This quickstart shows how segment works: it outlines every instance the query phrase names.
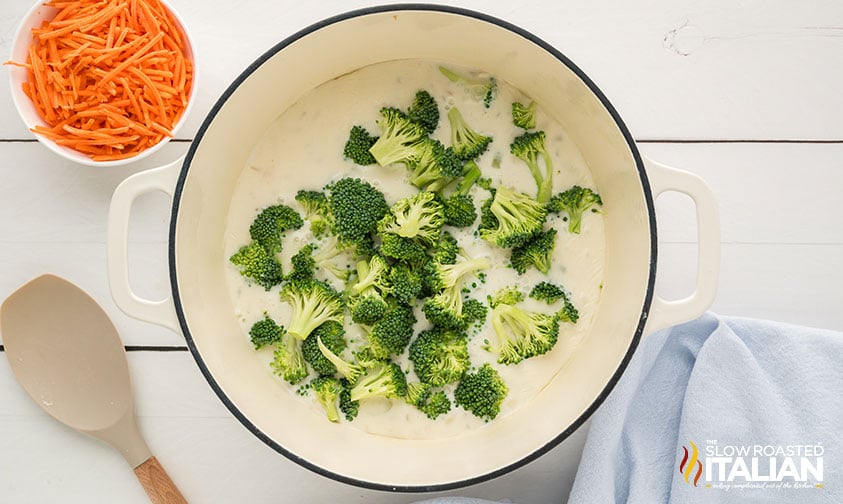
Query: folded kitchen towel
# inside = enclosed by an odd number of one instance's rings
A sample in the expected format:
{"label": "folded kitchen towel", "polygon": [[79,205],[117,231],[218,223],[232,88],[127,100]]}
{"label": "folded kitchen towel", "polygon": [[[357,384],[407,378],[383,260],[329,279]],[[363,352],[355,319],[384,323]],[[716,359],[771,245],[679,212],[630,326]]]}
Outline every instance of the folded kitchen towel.
{"label": "folded kitchen towel", "polygon": [[764,321],[707,314],[697,320],[646,336],[614,390],[594,415],[569,502],[594,504],[611,503],[744,503],[748,502],[843,503],[843,333]]}

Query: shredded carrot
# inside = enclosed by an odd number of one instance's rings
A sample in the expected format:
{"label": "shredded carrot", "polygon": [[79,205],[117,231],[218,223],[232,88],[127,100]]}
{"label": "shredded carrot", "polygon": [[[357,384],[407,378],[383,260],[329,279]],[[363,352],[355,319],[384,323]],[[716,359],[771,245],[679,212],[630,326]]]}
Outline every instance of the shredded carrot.
{"label": "shredded carrot", "polygon": [[5,62],[26,69],[28,79],[21,85],[47,126],[36,125],[32,130],[66,146],[88,155],[95,160],[109,160],[129,158],[172,135],[172,129],[184,113],[193,80],[193,61],[188,57],[184,36],[172,14],[157,0],[49,0],[44,4],[59,10],[54,18],[33,29],[33,39],[25,62]]}

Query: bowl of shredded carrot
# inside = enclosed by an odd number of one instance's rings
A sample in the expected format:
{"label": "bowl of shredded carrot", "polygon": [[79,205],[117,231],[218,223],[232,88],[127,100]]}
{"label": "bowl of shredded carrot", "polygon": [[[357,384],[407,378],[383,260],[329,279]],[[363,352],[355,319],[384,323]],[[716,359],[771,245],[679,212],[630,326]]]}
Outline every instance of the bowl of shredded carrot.
{"label": "bowl of shredded carrot", "polygon": [[56,153],[75,162],[96,166],[122,165],[150,155],[168,142],[183,123],[191,107],[195,86],[195,71],[193,51],[184,23],[170,7],[160,0],[39,0],[20,23],[9,62],[11,91],[16,106],[24,122],[37,139]]}

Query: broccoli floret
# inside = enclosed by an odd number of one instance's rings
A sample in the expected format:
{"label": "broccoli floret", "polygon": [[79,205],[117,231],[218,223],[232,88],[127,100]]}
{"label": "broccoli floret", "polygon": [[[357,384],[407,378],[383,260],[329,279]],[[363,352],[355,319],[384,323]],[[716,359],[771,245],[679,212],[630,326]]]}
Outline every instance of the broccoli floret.
{"label": "broccoli floret", "polygon": [[427,272],[430,276],[430,284],[435,291],[439,291],[452,289],[459,292],[462,284],[462,279],[469,274],[477,272],[481,270],[488,269],[491,265],[490,261],[485,258],[474,258],[472,259],[464,259],[453,264],[444,264],[432,262],[428,265]]}
{"label": "broccoli floret", "polygon": [[540,232],[532,238],[525,244],[512,249],[510,260],[510,266],[520,274],[524,274],[530,266],[534,266],[541,272],[546,274],[550,271],[552,254],[555,246],[556,229],[550,227],[550,229]]}
{"label": "broccoli floret", "polygon": [[255,349],[259,349],[265,346],[279,343],[285,330],[283,326],[279,326],[272,318],[265,314],[264,319],[258,321],[253,324],[249,332],[250,337]]}
{"label": "broccoli floret", "polygon": [[458,158],[465,161],[473,160],[485,152],[492,141],[492,137],[483,135],[475,131],[466,121],[457,107],[452,107],[448,113],[448,118],[451,129],[451,147]]}
{"label": "broccoli floret", "polygon": [[469,298],[464,300],[462,309],[463,315],[463,321],[466,327],[468,326],[475,325],[479,326],[484,323],[488,313],[488,307],[477,299]]}
{"label": "broccoli floret", "polygon": [[309,222],[311,233],[317,238],[323,236],[330,228],[330,212],[327,199],[324,192],[309,190],[299,190],[294,198],[300,205],[304,211],[305,217]]}
{"label": "broccoli floret", "polygon": [[546,302],[548,304],[552,304],[559,300],[567,297],[565,290],[560,286],[547,281],[542,281],[534,286],[528,296],[537,300]]}
{"label": "broccoli floret", "polygon": [[345,337],[345,330],[343,324],[337,321],[330,320],[324,323],[312,331],[305,339],[302,343],[302,352],[305,360],[319,375],[332,375],[337,372],[337,369],[331,360],[324,355],[320,348],[319,342],[335,354],[341,353],[346,348],[347,344]]}
{"label": "broccoli floret", "polygon": [[404,397],[407,390],[406,376],[398,365],[391,362],[383,363],[372,369],[364,376],[359,379],[355,385],[350,389],[350,401],[359,401],[375,397],[381,397],[385,398],[394,397]]}
{"label": "broccoli floret", "polygon": [[[526,163],[537,187],[537,201],[542,204],[546,204],[552,196],[552,180],[553,170],[552,159],[546,148],[545,141],[545,134],[542,130],[533,132],[526,132],[515,138],[510,146],[511,153]],[[539,157],[543,162],[545,170],[543,174],[540,166]]]}
{"label": "broccoli floret", "polygon": [[466,163],[463,177],[454,193],[444,200],[443,204],[444,208],[445,224],[457,227],[467,227],[472,225],[477,218],[477,212],[472,197],[468,194],[471,188],[481,175],[480,169],[475,162],[471,161]]}
{"label": "broccoli floret", "polygon": [[459,251],[459,245],[457,241],[449,232],[445,231],[440,237],[439,241],[433,251],[433,259],[436,263],[443,264],[455,264]]}
{"label": "broccoli floret", "polygon": [[401,303],[408,305],[412,304],[422,291],[422,276],[419,270],[408,264],[403,262],[397,262],[391,268],[389,278],[391,285],[391,295]]}
{"label": "broccoli floret", "polygon": [[515,285],[504,287],[496,291],[493,295],[489,295],[487,298],[489,304],[493,309],[497,306],[503,304],[510,305],[514,305],[524,300],[524,295]]}
{"label": "broccoli floret", "polygon": [[351,297],[349,305],[352,321],[359,323],[369,325],[373,324],[383,316],[388,307],[384,295],[391,291],[389,279],[390,268],[382,256],[374,255],[367,261],[357,261],[357,282],[352,285],[349,290]]}
{"label": "broccoli floret", "polygon": [[368,346],[374,357],[380,359],[385,359],[393,355],[400,355],[406,348],[413,334],[413,325],[417,322],[412,307],[400,304],[394,303],[379,321],[375,323],[367,336]]}
{"label": "broccoli floret", "polygon": [[579,316],[578,310],[571,301],[566,291],[560,286],[546,281],[542,281],[533,287],[529,295],[531,298],[551,304],[561,300],[563,301],[563,306],[556,312],[556,316],[560,322],[577,323]]}
{"label": "broccoli floret", "polygon": [[379,235],[392,234],[415,240],[425,246],[431,246],[437,242],[444,222],[444,214],[442,204],[436,200],[434,193],[425,191],[397,201],[385,216],[378,224]]}
{"label": "broccoli floret", "polygon": [[395,163],[409,163],[415,161],[419,155],[419,146],[427,136],[425,127],[412,121],[404,112],[392,107],[383,107],[380,112],[381,117],[377,122],[382,134],[369,150],[372,155],[381,167]]}
{"label": "broccoli floret", "polygon": [[353,421],[359,413],[359,402],[351,400],[350,394],[351,386],[350,382],[344,378],[339,379],[342,388],[339,397],[339,408],[340,410],[348,421]]}
{"label": "broccoli floret", "polygon": [[526,106],[517,101],[512,103],[512,114],[513,124],[516,126],[527,130],[535,128],[536,124],[536,112],[537,106],[535,101],[531,101],[529,105]]}
{"label": "broccoli floret", "polygon": [[496,229],[499,225],[498,220],[494,213],[491,210],[491,206],[494,200],[494,196],[497,190],[493,190],[492,195],[481,204],[480,213],[480,221],[478,227],[478,232],[483,232],[483,230],[491,230]]}
{"label": "broccoli floret", "polygon": [[427,90],[418,90],[415,95],[412,103],[407,112],[409,119],[423,127],[427,134],[431,134],[437,128],[440,116],[438,106],[433,96]]}
{"label": "broccoli floret", "polygon": [[381,235],[380,253],[388,257],[409,263],[414,263],[423,262],[427,256],[427,250],[425,246],[415,239],[403,237],[399,235],[391,233]]}
{"label": "broccoli floret", "polygon": [[496,80],[493,76],[485,77],[472,76],[462,75],[454,71],[443,66],[438,67],[442,74],[451,81],[465,86],[471,97],[477,101],[482,101],[485,107],[489,108],[497,95],[497,84]]}
{"label": "broccoli floret", "polygon": [[496,334],[498,343],[496,347],[489,346],[489,350],[498,354],[498,362],[505,364],[516,364],[525,359],[546,353],[554,347],[558,339],[559,320],[555,314],[551,315],[525,310],[517,306],[501,304],[492,309],[492,325]]}
{"label": "broccoli floret", "polygon": [[324,323],[331,320],[343,323],[344,313],[344,304],[341,295],[325,282],[313,280],[309,282],[291,283],[286,283],[280,292],[280,299],[289,303],[292,307],[293,311],[291,319],[288,325],[288,334],[302,342],[315,329]]}
{"label": "broccoli floret", "polygon": [[343,156],[358,165],[365,166],[375,164],[376,160],[369,150],[377,141],[378,137],[371,135],[363,126],[356,125],[351,128],[348,139],[344,145]]}
{"label": "broccoli floret", "polygon": [[303,220],[296,210],[288,206],[281,204],[269,206],[261,210],[257,215],[251,224],[249,230],[252,240],[260,245],[270,254],[276,254],[282,251],[282,239],[285,231],[302,228]]}
{"label": "broccoli floret", "polygon": [[597,207],[602,206],[602,200],[600,196],[591,189],[576,185],[565,191],[554,195],[546,205],[549,212],[557,214],[564,213],[567,215],[569,233],[579,234],[581,230],[581,223],[583,214],[589,209],[593,212],[599,212]]}
{"label": "broccoli floret", "polygon": [[505,186],[499,186],[488,210],[494,215],[498,225],[491,229],[481,229],[480,234],[481,238],[505,248],[522,246],[526,243],[542,229],[547,212],[544,206],[527,195],[513,190]]}
{"label": "broccoli floret", "polygon": [[448,413],[451,408],[451,403],[444,391],[433,391],[430,385],[426,383],[416,382],[407,383],[407,392],[405,396],[405,401],[409,404],[414,406],[426,415],[429,419],[435,419],[440,415]]}
{"label": "broccoli floret", "polygon": [[301,248],[298,252],[291,257],[292,271],[284,278],[288,282],[295,283],[308,282],[313,280],[316,267],[315,261],[312,255],[315,248],[315,244],[307,244]]}
{"label": "broccoli floret", "polygon": [[471,273],[487,268],[491,265],[486,258],[477,258],[450,264],[429,263],[428,272],[428,279],[433,295],[425,299],[422,310],[428,320],[433,324],[441,328],[464,328],[475,321],[474,317],[477,313],[475,309],[468,317],[464,309],[462,289],[463,277]]}
{"label": "broccoli floret", "polygon": [[463,170],[463,163],[451,147],[446,147],[438,140],[431,138],[425,138],[418,146],[418,154],[408,165],[410,171],[409,180],[416,187],[430,191],[436,191],[440,190],[449,184],[456,178],[460,176]]}
{"label": "broccoli floret", "polygon": [[310,382],[310,388],[314,394],[315,398],[324,409],[328,419],[332,422],[339,422],[340,418],[340,412],[338,406],[339,399],[343,388],[339,380],[329,376],[319,376]]}
{"label": "broccoli floret", "polygon": [[466,373],[454,391],[455,404],[463,408],[478,417],[489,421],[493,419],[499,414],[501,405],[508,393],[508,388],[496,370],[486,362],[474,373]]}
{"label": "broccoli floret", "polygon": [[329,210],[332,217],[331,224],[331,229],[338,241],[338,248],[342,249],[353,248],[355,252],[361,255],[370,255],[373,246],[372,235],[376,230],[377,224],[386,214],[389,210],[384,194],[366,181],[356,178],[346,177],[327,185]]}
{"label": "broccoli floret", "polygon": [[430,329],[420,332],[409,348],[409,358],[413,363],[415,373],[422,382],[435,386],[440,386],[459,381],[470,365],[466,335],[454,330]]}
{"label": "broccoli floret", "polygon": [[[335,350],[329,347],[327,342],[323,342],[323,338],[318,334],[316,340],[318,350],[324,360],[331,363],[331,368],[325,367],[326,370],[332,369],[332,371],[324,374],[331,374],[338,373],[349,383],[355,383],[365,371],[365,367],[361,364],[357,364],[345,361],[338,354],[341,350],[338,345],[334,345]],[[314,331],[306,342],[318,331]]]}
{"label": "broccoli floret", "polygon": [[278,375],[291,384],[295,384],[300,382],[309,375],[307,365],[304,359],[301,347],[301,342],[287,332],[282,335],[280,344],[276,348],[273,359],[270,365]]}
{"label": "broccoli floret", "polygon": [[240,275],[269,290],[274,286],[280,284],[284,279],[281,265],[274,254],[267,253],[267,250],[256,242],[251,242],[250,244],[242,247],[234,254],[230,258],[230,262],[234,265],[239,267]]}

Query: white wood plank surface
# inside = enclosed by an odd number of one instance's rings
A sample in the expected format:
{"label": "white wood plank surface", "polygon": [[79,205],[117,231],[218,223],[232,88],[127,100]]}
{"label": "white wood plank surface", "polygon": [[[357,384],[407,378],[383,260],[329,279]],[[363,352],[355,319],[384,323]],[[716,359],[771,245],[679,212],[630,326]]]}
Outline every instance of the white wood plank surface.
{"label": "white wood plank surface", "polygon": [[[722,215],[722,264],[715,312],[843,330],[843,211],[840,203],[843,175],[843,3],[834,0],[799,2],[634,0],[629,2],[528,0],[520,3],[473,0],[441,3],[479,10],[526,28],[564,52],[599,85],[627,123],[645,156],[703,176],[716,194]],[[5,76],[0,81],[0,295],[1,300],[28,279],[48,271],[67,277],[91,293],[107,310],[128,346],[184,346],[182,336],[127,317],[112,302],[105,273],[105,223],[112,190],[129,174],[169,162],[186,151],[188,141],[172,143],[150,159],[126,168],[101,171],[64,162],[30,139],[14,112]],[[151,447],[191,502],[340,502],[406,503],[430,497],[369,491],[331,481],[294,464],[261,443],[233,418],[206,384],[188,352],[146,350],[129,352],[140,425]],[[0,503],[146,502],[145,495],[120,457],[109,448],[57,424],[33,404],[14,381],[5,357],[0,362]],[[324,17],[371,4],[362,0],[303,2],[171,0],[191,29],[197,43],[201,76],[199,100],[180,138],[189,140],[220,93],[254,58],[285,37]],[[582,430],[540,459],[504,477],[448,494],[531,503],[565,502],[575,472],[586,431]],[[686,197],[668,193],[658,200],[659,256],[657,291],[666,298],[678,298],[693,289],[696,243],[693,209]],[[168,292],[166,237],[170,201],[157,193],[140,199],[133,214],[130,243],[133,286],[142,295],[159,298]],[[0,1],[0,54],[9,54],[14,28],[31,5],[29,0]]]}

